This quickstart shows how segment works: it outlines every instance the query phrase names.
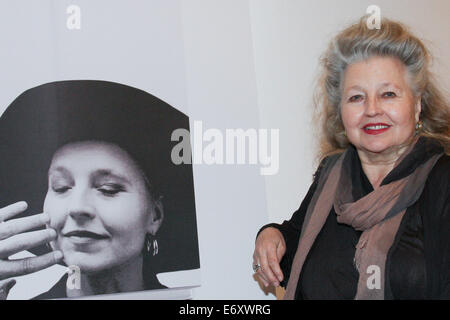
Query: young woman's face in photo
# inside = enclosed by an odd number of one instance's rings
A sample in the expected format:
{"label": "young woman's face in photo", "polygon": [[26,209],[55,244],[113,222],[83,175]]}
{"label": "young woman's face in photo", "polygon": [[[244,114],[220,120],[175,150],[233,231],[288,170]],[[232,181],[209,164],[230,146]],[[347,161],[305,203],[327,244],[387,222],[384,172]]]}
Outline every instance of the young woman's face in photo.
{"label": "young woman's face in photo", "polygon": [[154,208],[151,202],[144,178],[137,166],[127,153],[116,145],[99,142],[82,142],[65,145],[55,153],[48,174],[49,185],[44,204],[44,212],[48,213],[51,219],[50,226],[57,231],[58,237],[52,245],[63,252],[65,264],[78,266],[82,272],[91,273],[118,267],[139,257],[145,242],[145,236],[151,228],[154,215]]}
{"label": "young woman's face in photo", "polygon": [[415,125],[419,119],[420,109],[420,101],[415,98],[410,88],[405,66],[398,60],[388,57],[374,57],[365,61],[357,62],[348,66],[344,76],[341,106],[341,115],[348,139],[358,150],[375,153],[388,152],[404,145],[413,137],[415,130]]}

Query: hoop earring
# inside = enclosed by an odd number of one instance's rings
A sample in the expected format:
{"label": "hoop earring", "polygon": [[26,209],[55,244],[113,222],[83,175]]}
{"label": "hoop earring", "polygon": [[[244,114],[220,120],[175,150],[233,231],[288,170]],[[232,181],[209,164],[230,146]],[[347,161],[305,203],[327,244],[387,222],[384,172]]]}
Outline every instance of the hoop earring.
{"label": "hoop earring", "polygon": [[153,242],[153,256],[157,255],[159,250],[158,245],[158,243],[156,239],[154,239]]}
{"label": "hoop earring", "polygon": [[148,254],[152,253],[153,256],[157,255],[159,251],[158,243],[156,238],[152,235],[147,235],[146,240],[146,246],[147,252]]}

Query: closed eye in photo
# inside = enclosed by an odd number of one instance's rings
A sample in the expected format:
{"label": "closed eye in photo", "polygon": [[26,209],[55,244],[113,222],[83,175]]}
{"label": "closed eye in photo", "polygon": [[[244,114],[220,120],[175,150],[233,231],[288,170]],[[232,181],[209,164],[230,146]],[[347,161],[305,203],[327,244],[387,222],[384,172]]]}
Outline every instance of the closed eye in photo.
{"label": "closed eye in photo", "polygon": [[105,183],[95,188],[102,193],[107,196],[114,196],[121,192],[125,192],[127,190],[126,189],[123,185],[115,183]]}

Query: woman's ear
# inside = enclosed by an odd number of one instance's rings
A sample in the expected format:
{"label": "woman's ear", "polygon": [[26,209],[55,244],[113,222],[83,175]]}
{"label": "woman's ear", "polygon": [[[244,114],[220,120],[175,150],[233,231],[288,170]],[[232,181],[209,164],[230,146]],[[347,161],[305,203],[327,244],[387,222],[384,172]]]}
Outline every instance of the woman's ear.
{"label": "woman's ear", "polygon": [[153,202],[150,207],[150,214],[147,227],[147,232],[155,236],[160,227],[164,219],[164,210],[162,202],[162,196],[158,199],[153,201]]}
{"label": "woman's ear", "polygon": [[421,97],[419,96],[415,104],[415,110],[414,108],[415,116],[415,120],[416,124],[420,119],[420,117],[422,110],[422,108]]}

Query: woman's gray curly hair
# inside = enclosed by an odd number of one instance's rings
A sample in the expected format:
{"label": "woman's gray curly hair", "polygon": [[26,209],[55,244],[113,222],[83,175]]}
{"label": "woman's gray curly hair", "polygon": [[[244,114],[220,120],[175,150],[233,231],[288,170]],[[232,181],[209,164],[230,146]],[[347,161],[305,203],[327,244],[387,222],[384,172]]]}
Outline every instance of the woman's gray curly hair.
{"label": "woman's gray curly hair", "polygon": [[388,19],[382,19],[380,29],[369,29],[366,21],[366,17],[362,17],[358,23],[354,24],[340,32],[333,40],[321,60],[322,71],[314,98],[316,109],[315,119],[321,123],[320,159],[332,154],[343,151],[349,144],[340,115],[341,87],[344,74],[347,66],[355,62],[366,60],[375,56],[385,56],[397,58],[405,65],[410,82],[412,92],[416,97],[421,99],[422,110],[420,116],[422,123],[422,129],[419,134],[433,138],[439,141],[448,155],[450,150],[450,113],[448,100],[437,86],[429,69],[430,55],[423,43],[416,37],[402,24]]}

